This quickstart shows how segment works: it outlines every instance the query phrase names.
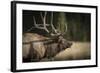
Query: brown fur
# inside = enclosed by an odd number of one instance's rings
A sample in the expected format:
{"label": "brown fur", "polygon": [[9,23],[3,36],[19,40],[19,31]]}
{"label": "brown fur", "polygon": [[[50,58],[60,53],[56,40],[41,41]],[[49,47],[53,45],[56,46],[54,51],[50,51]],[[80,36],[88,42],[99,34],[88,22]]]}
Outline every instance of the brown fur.
{"label": "brown fur", "polygon": [[[61,36],[59,36],[52,40],[52,39],[48,41],[49,40],[45,41],[41,41],[39,42],[39,40],[41,40],[50,39],[41,35],[30,33],[26,33],[23,37],[23,42],[25,42],[23,43],[27,42],[26,45],[24,43],[23,47],[23,58],[29,59],[31,61],[39,61],[43,58],[52,58],[53,57],[58,53],[66,49],[67,48],[68,48],[73,44],[69,42]],[[28,49],[26,51],[29,51],[27,52],[25,54],[25,49]],[[33,41],[38,41],[38,42],[31,42]],[[29,47],[26,46],[27,44],[28,46]]]}

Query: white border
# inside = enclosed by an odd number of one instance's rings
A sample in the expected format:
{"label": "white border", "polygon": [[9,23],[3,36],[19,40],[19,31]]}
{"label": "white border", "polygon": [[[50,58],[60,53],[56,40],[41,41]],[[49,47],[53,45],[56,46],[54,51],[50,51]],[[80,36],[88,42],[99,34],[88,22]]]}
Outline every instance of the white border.
{"label": "white border", "polygon": [[[69,7],[65,6],[67,7],[61,6],[53,6],[47,5],[49,6],[41,5],[36,5],[32,4],[34,5],[29,4],[31,5],[25,4],[17,4],[17,9],[16,7],[17,11],[16,9],[17,13],[16,11],[17,17],[16,15],[17,19],[16,23],[17,27],[17,42],[16,40],[17,45],[15,46],[17,46],[16,51],[17,52],[16,59],[17,70],[28,69],[32,69],[45,68],[60,67],[65,67],[78,66],[93,65],[95,65],[96,62],[95,61],[96,49],[95,51],[96,44],[95,46],[96,41],[95,43],[96,38],[95,40],[96,37],[94,36],[96,32],[95,30],[96,28],[96,20],[95,22],[96,17],[95,10],[96,12],[95,8],[90,8],[74,7]],[[85,13],[91,13],[91,40],[92,38],[91,43],[91,60],[86,60],[72,61],[68,61],[52,62],[43,62],[35,63],[37,62],[33,63],[22,63],[22,10],[34,10],[49,11],[53,11],[68,12],[76,12],[80,13],[78,12]]]}

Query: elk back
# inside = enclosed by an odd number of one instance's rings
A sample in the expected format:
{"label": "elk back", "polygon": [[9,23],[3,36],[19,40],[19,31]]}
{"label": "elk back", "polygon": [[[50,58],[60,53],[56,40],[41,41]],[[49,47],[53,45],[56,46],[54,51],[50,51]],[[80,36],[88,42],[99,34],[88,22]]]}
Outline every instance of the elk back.
{"label": "elk back", "polygon": [[[29,57],[29,54],[31,57],[32,55],[36,55],[37,56],[38,55],[38,57],[37,58],[35,57],[33,59],[38,59],[43,57],[45,53],[45,48],[43,42],[39,42],[39,40],[44,40],[44,39],[47,39],[47,38],[41,35],[35,33],[26,33],[23,35],[23,44],[22,47],[23,47],[22,54],[23,54],[23,58],[28,58]],[[37,43],[36,41],[38,41]],[[30,51],[30,50],[32,50]],[[30,54],[31,54],[31,55]],[[31,58],[32,58],[32,57]]]}

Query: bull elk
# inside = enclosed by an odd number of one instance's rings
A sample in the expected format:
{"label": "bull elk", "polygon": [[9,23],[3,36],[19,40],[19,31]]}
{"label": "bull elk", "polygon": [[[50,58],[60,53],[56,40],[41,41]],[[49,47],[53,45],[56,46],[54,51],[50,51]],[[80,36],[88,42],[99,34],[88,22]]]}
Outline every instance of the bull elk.
{"label": "bull elk", "polygon": [[[53,13],[52,11],[51,18],[51,24],[46,24],[46,18],[47,12],[45,12],[43,17],[42,13],[40,13],[41,18],[43,22],[43,24],[37,24],[34,16],[33,15],[34,25],[35,28],[44,30],[53,38],[47,37],[46,37],[42,35],[35,33],[27,33],[23,34],[23,51],[22,49],[23,55],[23,62],[30,61],[28,62],[33,61],[31,62],[36,61],[40,61],[44,58],[46,58],[50,59],[55,56],[60,52],[66,49],[66,48],[70,48],[72,44],[72,43],[63,38],[63,36],[66,32],[67,31],[67,27],[65,24],[66,28],[66,29],[64,33],[62,33],[55,28],[52,22],[53,20]],[[50,32],[47,27],[47,26],[51,26],[53,30],[54,31],[50,33]]]}

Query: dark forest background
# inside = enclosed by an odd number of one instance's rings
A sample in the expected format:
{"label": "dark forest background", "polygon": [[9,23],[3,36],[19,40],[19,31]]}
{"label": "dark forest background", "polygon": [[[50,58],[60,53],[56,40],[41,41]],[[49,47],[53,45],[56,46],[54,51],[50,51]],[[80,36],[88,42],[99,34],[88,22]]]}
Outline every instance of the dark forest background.
{"label": "dark forest background", "polygon": [[[65,35],[64,36],[65,38],[71,41],[90,41],[91,37],[90,38],[91,34],[91,21],[90,17],[91,19],[91,14],[87,13],[79,13],[63,12],[53,12],[53,23],[56,29],[62,30],[60,31],[63,32],[65,31],[65,27],[64,24],[68,25],[67,26],[67,31]],[[31,27],[34,27],[34,23],[33,16],[35,17],[37,24],[41,24],[43,23],[41,18],[40,16],[40,12],[44,13],[44,11],[35,11],[27,10],[23,10],[23,34],[27,32],[31,32],[36,33],[43,35],[49,35],[43,30],[42,30],[34,28],[32,30],[28,31]],[[50,24],[51,18],[51,12],[49,11],[47,11],[46,22],[46,23]],[[49,28],[51,32],[52,31],[51,28],[52,27],[48,27],[48,30]]]}

